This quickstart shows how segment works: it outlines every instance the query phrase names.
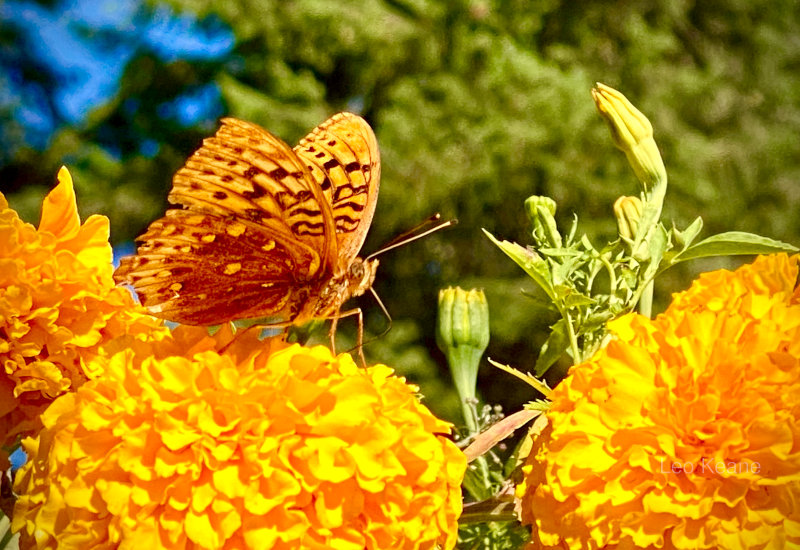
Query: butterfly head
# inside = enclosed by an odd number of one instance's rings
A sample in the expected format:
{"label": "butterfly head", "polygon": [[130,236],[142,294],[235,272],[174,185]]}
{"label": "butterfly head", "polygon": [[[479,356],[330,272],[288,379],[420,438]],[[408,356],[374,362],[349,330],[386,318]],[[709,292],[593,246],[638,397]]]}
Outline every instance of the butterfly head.
{"label": "butterfly head", "polygon": [[365,260],[357,257],[351,264],[347,274],[348,291],[349,296],[360,296],[373,286],[379,261],[375,259],[369,259]]}
{"label": "butterfly head", "polygon": [[310,317],[323,318],[339,311],[342,305],[352,297],[360,296],[370,289],[374,281],[379,260],[366,260],[357,257],[352,262],[346,272],[330,279],[320,293],[318,298],[315,302],[316,306]]}

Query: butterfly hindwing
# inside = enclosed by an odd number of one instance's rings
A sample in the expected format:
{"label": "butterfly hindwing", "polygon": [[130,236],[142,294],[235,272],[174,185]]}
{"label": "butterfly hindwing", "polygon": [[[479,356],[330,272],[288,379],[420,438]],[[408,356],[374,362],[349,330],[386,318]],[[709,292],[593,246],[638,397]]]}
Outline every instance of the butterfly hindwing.
{"label": "butterfly hindwing", "polygon": [[350,113],[339,113],[312,130],[294,149],[324,194],[331,208],[335,226],[338,245],[338,254],[340,265],[348,266],[357,255],[363,244],[375,210],[380,179],[380,157],[376,138],[371,128],[362,118]]}
{"label": "butterfly hindwing", "polygon": [[165,217],[155,221],[141,238],[143,242],[136,256],[125,258],[117,274],[127,276],[138,292],[142,303],[155,314],[180,323],[195,325],[218,324],[232,319],[276,316],[288,318],[296,315],[308,295],[298,289],[317,269],[320,260],[316,251],[257,226],[219,217],[213,214],[195,213],[183,210],[170,210]]}

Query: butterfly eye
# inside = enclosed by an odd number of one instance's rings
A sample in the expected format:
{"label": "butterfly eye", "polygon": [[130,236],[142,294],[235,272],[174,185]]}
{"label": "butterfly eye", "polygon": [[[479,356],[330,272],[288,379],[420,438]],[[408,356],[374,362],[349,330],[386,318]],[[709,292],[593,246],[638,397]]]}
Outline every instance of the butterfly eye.
{"label": "butterfly eye", "polygon": [[355,279],[359,279],[363,278],[365,274],[365,270],[364,263],[356,259],[350,266],[349,270],[350,278]]}

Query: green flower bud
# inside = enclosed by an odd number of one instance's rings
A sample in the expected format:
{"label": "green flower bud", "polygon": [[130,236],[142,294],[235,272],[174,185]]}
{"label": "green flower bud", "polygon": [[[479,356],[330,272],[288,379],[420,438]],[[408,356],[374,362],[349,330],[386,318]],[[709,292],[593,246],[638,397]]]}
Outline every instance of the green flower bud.
{"label": "green flower bud", "polygon": [[597,83],[596,87],[592,89],[592,96],[600,113],[608,124],[615,145],[624,152],[639,181],[649,190],[658,183],[666,181],[666,171],[660,153],[653,137],[653,128],[648,119],[628,101],[626,97],[618,91],[601,83]]}
{"label": "green flower bud", "polygon": [[469,292],[457,287],[440,290],[439,299],[437,334],[437,344],[447,358],[451,373],[462,404],[466,425],[472,431],[478,429],[467,402],[476,398],[476,387],[478,368],[482,356],[488,345],[490,333],[488,304],[483,291],[474,289]]}
{"label": "green flower bud", "polygon": [[621,196],[615,202],[613,208],[618,225],[619,233],[623,240],[632,241],[635,239],[637,233],[643,210],[643,205],[640,197],[628,196]]}
{"label": "green flower bud", "polygon": [[562,237],[558,231],[554,217],[556,210],[556,204],[554,200],[549,197],[543,196],[532,196],[525,200],[524,204],[526,212],[534,227],[533,236],[539,245],[560,248],[562,245]]}

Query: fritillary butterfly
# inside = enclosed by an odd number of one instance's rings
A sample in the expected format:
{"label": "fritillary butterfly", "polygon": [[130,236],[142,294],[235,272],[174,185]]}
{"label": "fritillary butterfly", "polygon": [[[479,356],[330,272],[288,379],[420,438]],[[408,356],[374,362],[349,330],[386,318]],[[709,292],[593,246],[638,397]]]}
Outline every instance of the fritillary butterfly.
{"label": "fritillary butterfly", "polygon": [[301,323],[314,318],[337,318],[345,301],[370,289],[379,262],[357,258],[375,211],[380,178],[380,160],[376,138],[370,126],[361,118],[349,113],[338,113],[309,133],[294,149],[258,125],[226,117],[215,136],[207,139],[174,176],[168,201],[177,206],[151,224],[139,240],[137,255],[125,258],[115,273],[115,281],[131,284],[152,315],[190,325],[214,325],[235,319],[276,318],[275,324]]}

